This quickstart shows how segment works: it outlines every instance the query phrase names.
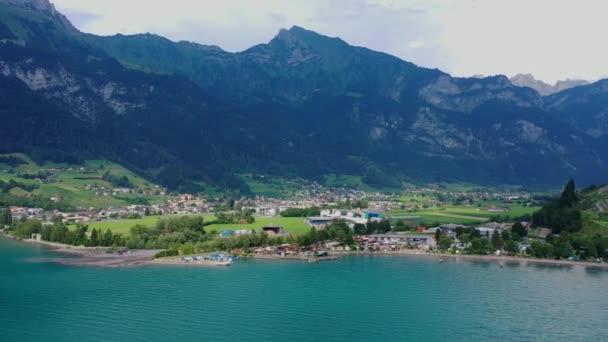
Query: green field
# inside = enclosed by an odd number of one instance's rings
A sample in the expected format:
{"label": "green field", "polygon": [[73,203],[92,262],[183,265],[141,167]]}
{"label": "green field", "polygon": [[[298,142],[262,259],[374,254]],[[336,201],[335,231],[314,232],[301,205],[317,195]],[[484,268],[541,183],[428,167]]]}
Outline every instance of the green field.
{"label": "green field", "polygon": [[298,234],[310,231],[310,226],[305,222],[305,218],[279,217],[256,217],[256,221],[251,224],[215,224],[204,227],[206,231],[215,230],[220,231],[226,229],[253,229],[260,230],[263,226],[270,225],[279,225],[284,227],[285,231]]}
{"label": "green field", "polygon": [[[87,223],[89,230],[95,229],[99,229],[103,230],[110,229],[114,233],[119,233],[125,235],[129,235],[130,229],[134,226],[138,225],[142,225],[148,227],[155,226],[157,222],[160,218],[164,218],[177,217],[182,215],[167,215],[163,216],[145,216],[139,219],[123,220],[96,222]],[[206,221],[215,219],[214,215],[208,214],[210,215],[202,215]],[[75,225],[72,225],[71,228],[75,227]]]}
{"label": "green field", "polygon": [[519,205],[512,205],[510,211],[506,212],[489,212],[477,207],[470,207],[464,206],[437,208],[436,207],[414,211],[408,211],[398,210],[389,212],[389,216],[420,216],[422,221],[426,223],[438,222],[439,223],[472,224],[487,222],[490,218],[498,216],[503,218],[510,217],[517,217],[527,214],[531,214],[539,209],[539,207],[526,207]]}
{"label": "green field", "polygon": [[[20,189],[12,189],[11,194],[19,196],[33,195],[45,198],[61,197],[63,202],[71,206],[86,208],[90,207],[101,208],[112,206],[123,206],[128,205],[130,201],[141,196],[153,204],[165,202],[169,197],[153,194],[161,189],[136,174],[117,164],[108,161],[96,160],[88,160],[82,165],[75,165],[48,163],[37,165],[28,156],[21,154],[11,154],[28,162],[14,167],[4,164],[0,164],[0,180],[7,181],[11,179],[26,184],[35,184],[35,180],[25,179],[18,175],[26,173],[32,174],[47,170],[51,168],[64,169],[63,171],[53,171],[51,175],[43,184],[39,184],[39,188],[29,193]],[[112,184],[102,179],[103,174],[108,171],[113,175],[119,177],[126,176],[134,186],[132,194],[121,194],[114,196],[110,194],[106,196],[96,195],[94,191],[83,188],[88,184],[92,184],[109,189],[114,188]],[[80,172],[81,166],[85,168],[86,172]]]}
{"label": "green field", "polygon": [[[256,217],[256,221],[251,224],[214,224],[206,226],[205,229],[208,233],[213,230],[219,232],[226,229],[251,229],[260,230],[263,226],[270,225],[279,225],[284,227],[285,231],[297,234],[307,232],[310,228],[303,218],[266,217]],[[151,227],[155,225],[160,218],[165,218],[174,217],[180,215],[167,215],[165,216],[147,216],[139,219],[99,222],[88,223],[89,230],[96,229],[104,230],[109,229],[114,233],[119,233],[125,235],[129,235],[131,228],[136,225],[141,225]],[[205,221],[211,221],[216,218],[211,214],[203,215]]]}
{"label": "green field", "polygon": [[522,216],[527,214],[531,214],[540,209],[540,207],[526,207],[519,205],[513,205],[509,211],[505,212],[494,212],[486,211],[476,207],[449,207],[439,211],[442,212],[458,215],[472,216],[483,217],[489,218],[498,216],[503,217],[509,216],[510,217],[517,217]]}
{"label": "green field", "polygon": [[422,221],[427,224],[434,223],[443,223],[464,224],[466,225],[487,222],[487,219],[483,218],[477,218],[459,217],[447,215],[439,215],[433,212],[417,212],[412,214],[413,215],[420,216]]}

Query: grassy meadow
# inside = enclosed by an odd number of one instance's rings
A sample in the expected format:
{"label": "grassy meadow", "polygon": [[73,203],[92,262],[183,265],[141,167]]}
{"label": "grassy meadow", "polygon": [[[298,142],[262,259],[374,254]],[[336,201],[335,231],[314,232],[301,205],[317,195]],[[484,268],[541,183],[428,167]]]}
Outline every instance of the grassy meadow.
{"label": "grassy meadow", "polygon": [[[303,218],[266,217],[256,217],[255,223],[249,224],[214,224],[206,226],[205,231],[210,232],[213,230],[219,232],[226,229],[250,229],[261,230],[262,227],[268,225],[279,225],[284,227],[285,231],[297,234],[307,232],[310,228]],[[159,219],[174,217],[180,215],[167,215],[163,216],[146,216],[139,219],[123,220],[99,222],[93,222],[88,224],[89,230],[96,229],[104,230],[109,229],[114,233],[119,233],[126,236],[130,235],[130,229],[136,225],[142,225],[147,227],[151,227],[155,225]],[[215,220],[214,214],[204,214],[203,217],[206,222]],[[70,227],[74,228],[75,224]]]}
{"label": "grassy meadow", "polygon": [[[36,184],[34,180],[22,178],[18,175],[25,174],[34,174],[48,170],[49,168],[64,169],[63,171],[53,171],[51,176],[35,190],[28,192],[21,189],[12,189],[11,194],[19,196],[31,195],[46,198],[61,197],[64,202],[75,207],[81,207],[86,208],[90,207],[101,208],[113,206],[127,206],[130,201],[141,196],[153,204],[165,202],[168,198],[167,196],[138,194],[139,191],[152,192],[156,189],[154,185],[136,174],[117,164],[108,161],[98,160],[88,160],[82,165],[75,165],[51,163],[40,165],[33,162],[26,154],[10,154],[23,159],[27,163],[13,167],[9,165],[0,163],[0,180],[7,181],[11,179],[26,184]],[[88,184],[92,184],[109,189],[114,188],[112,184],[102,178],[106,171],[117,177],[127,176],[134,187],[134,194],[122,194],[111,196],[96,195],[94,190],[87,190],[83,188]],[[78,171],[82,167],[86,168],[86,173]]]}
{"label": "grassy meadow", "polygon": [[426,223],[436,222],[441,223],[470,224],[476,224],[489,221],[493,217],[511,218],[521,216],[527,214],[531,214],[539,209],[539,207],[526,207],[518,204],[510,205],[510,211],[504,212],[493,212],[485,211],[478,207],[457,206],[447,207],[433,207],[426,209],[422,209],[415,211],[411,211],[397,210],[387,213],[392,216],[420,216],[422,221]]}

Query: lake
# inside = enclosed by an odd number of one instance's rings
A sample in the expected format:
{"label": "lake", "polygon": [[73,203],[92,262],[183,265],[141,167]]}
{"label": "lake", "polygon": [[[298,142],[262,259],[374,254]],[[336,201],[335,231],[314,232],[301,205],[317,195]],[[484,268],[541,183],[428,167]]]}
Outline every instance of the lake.
{"label": "lake", "polygon": [[350,341],[608,341],[608,272],[575,267],[508,264],[502,269],[496,263],[447,260],[440,264],[436,259],[419,257],[367,256],[345,257],[333,262],[313,263],[282,261],[240,261],[229,268],[212,268],[149,266],[138,268],[105,268],[69,267],[32,260],[56,255],[44,249],[0,237],[0,341]]}

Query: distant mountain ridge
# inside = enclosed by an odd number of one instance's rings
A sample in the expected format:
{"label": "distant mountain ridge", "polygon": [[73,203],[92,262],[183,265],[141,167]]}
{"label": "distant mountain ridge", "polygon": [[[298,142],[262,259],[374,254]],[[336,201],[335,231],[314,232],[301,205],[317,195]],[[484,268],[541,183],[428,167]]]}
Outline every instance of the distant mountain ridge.
{"label": "distant mountain ridge", "polygon": [[608,164],[606,132],[602,127],[604,105],[608,92],[600,82],[544,97],[531,88],[514,86],[507,77],[457,78],[436,69],[423,68],[390,55],[355,46],[296,26],[282,30],[269,43],[257,45],[240,53],[229,53],[218,47],[186,42],[174,42],[153,34],[102,37],[78,32],[45,0],[0,0],[0,119],[10,124],[0,126],[0,152],[25,152],[41,159],[78,159],[97,156],[117,161],[153,180],[173,188],[195,189],[208,184],[248,192],[237,173],[264,173],[320,180],[331,174],[353,175],[376,187],[397,187],[401,181],[466,181],[491,184],[504,183],[554,187],[568,177],[575,177],[582,182],[602,182],[601,170]]}
{"label": "distant mountain ridge", "polygon": [[527,87],[531,88],[535,90],[540,94],[544,96],[550,95],[575,87],[585,85],[591,83],[585,80],[570,79],[557,81],[555,85],[551,85],[540,80],[535,79],[532,74],[519,74],[510,78],[511,83],[517,86],[523,87]]}

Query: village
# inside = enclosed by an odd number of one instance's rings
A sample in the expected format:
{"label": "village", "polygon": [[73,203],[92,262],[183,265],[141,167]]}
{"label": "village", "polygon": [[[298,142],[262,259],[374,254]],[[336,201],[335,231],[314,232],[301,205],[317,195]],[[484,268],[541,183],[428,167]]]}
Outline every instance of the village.
{"label": "village", "polygon": [[[43,228],[63,224],[68,231],[85,231],[79,241],[91,246],[99,246],[101,234],[115,238],[114,245],[129,249],[167,249],[181,257],[171,262],[184,263],[213,263],[201,251],[209,252],[210,245],[216,250],[261,259],[324,261],[343,254],[394,253],[513,256],[517,255],[545,257],[556,253],[546,247],[552,236],[552,227],[533,226],[531,216],[546,200],[546,195],[511,189],[494,190],[460,185],[437,184],[424,186],[406,185],[398,192],[384,192],[326,186],[313,181],[288,183],[291,190],[278,197],[270,194],[236,198],[226,194],[176,193],[145,181],[113,165],[93,163],[81,168],[50,168],[31,173],[20,171],[15,174],[19,180],[5,185],[6,191],[27,190],[26,198],[43,187],[52,187],[53,191],[44,191],[53,205],[46,204],[45,208],[13,205],[7,208],[14,222],[37,221]],[[173,242],[172,227],[165,235],[154,228],[161,221],[172,220],[181,217],[199,217],[202,223],[199,229],[205,236],[196,236],[192,243],[205,248],[184,249],[179,246],[189,243],[184,239]],[[588,252],[584,244],[574,241],[562,257],[590,259],[594,254]],[[71,187],[86,201],[71,201],[68,206],[63,205],[66,200],[56,188]],[[258,176],[254,180],[267,182],[266,186],[285,185],[278,180]],[[149,235],[141,235],[142,229],[148,229],[153,236],[151,241],[141,241]],[[36,233],[25,236],[42,243],[42,234]],[[336,236],[331,232],[335,226],[347,227]],[[260,243],[262,235],[271,239]]]}
{"label": "village", "polygon": [[[231,249],[231,253],[269,259],[333,260],[333,256],[342,253],[371,253],[408,252],[435,253],[439,251],[464,254],[471,248],[472,241],[461,233],[467,228],[467,237],[475,229],[477,236],[489,238],[510,230],[514,223],[509,216],[514,218],[533,211],[536,203],[533,195],[522,191],[455,190],[439,187],[409,187],[400,193],[373,192],[339,187],[327,187],[315,182],[303,184],[296,192],[286,198],[277,198],[260,195],[240,198],[216,197],[202,194],[172,193],[158,186],[133,187],[128,178],[116,177],[98,165],[97,170],[85,168],[75,169],[47,169],[47,173],[75,173],[82,181],[78,186],[90,196],[101,198],[122,198],[126,196],[155,196],[164,200],[119,206],[97,207],[77,207],[75,211],[46,210],[42,208],[15,206],[9,207],[12,218],[19,221],[36,220],[44,227],[62,223],[70,227],[82,226],[103,227],[116,233],[115,227],[120,226],[122,234],[137,225],[149,226],[164,218],[204,215],[207,232],[219,239],[237,239],[244,236],[264,235],[284,242]],[[323,231],[339,223],[349,229],[349,240],[330,238],[305,244],[297,242],[297,237],[308,234],[310,230]],[[530,244],[526,239],[517,242],[517,249],[511,248],[510,253],[523,253]],[[203,256],[185,256],[179,262],[209,261]],[[87,182],[89,173],[102,176],[109,182]],[[32,179],[41,184],[57,180],[41,175]],[[58,203],[63,200],[59,195],[49,199]],[[526,229],[530,229],[529,221],[521,220]],[[496,253],[501,251],[487,249],[486,253]],[[90,238],[92,232],[90,228],[85,235]],[[382,227],[369,229],[370,224]],[[39,241],[40,233],[32,238]],[[541,229],[538,233],[548,235]]]}
{"label": "village", "polygon": [[[171,194],[160,188],[137,191],[142,194],[152,193],[169,197],[164,203],[152,204],[134,204],[118,207],[101,208],[97,207],[78,207],[76,211],[65,212],[32,207],[9,206],[14,218],[23,218],[34,220],[50,221],[54,218],[61,217],[64,223],[78,223],[99,222],[132,219],[152,215],[181,215],[213,213],[219,211],[240,211],[249,210],[261,217],[276,217],[286,210],[292,208],[337,208],[347,206],[343,209],[362,208],[375,212],[385,212],[398,211],[415,212],[419,210],[448,205],[455,205],[471,207],[475,203],[493,201],[503,204],[483,206],[483,210],[489,212],[504,213],[509,211],[509,204],[522,199],[528,207],[534,204],[529,194],[525,193],[459,192],[445,191],[429,188],[420,188],[408,191],[407,195],[375,192],[371,193],[358,190],[325,187],[313,182],[299,191],[290,199],[271,198],[260,196],[230,200],[187,194]],[[108,188],[94,184],[86,184],[82,188],[94,193],[94,196],[114,196],[134,193],[133,189],[122,187],[112,187]],[[51,196],[50,200],[56,202],[62,199],[58,196]],[[83,169],[78,172],[87,172]],[[36,179],[41,182],[45,180]]]}

